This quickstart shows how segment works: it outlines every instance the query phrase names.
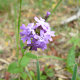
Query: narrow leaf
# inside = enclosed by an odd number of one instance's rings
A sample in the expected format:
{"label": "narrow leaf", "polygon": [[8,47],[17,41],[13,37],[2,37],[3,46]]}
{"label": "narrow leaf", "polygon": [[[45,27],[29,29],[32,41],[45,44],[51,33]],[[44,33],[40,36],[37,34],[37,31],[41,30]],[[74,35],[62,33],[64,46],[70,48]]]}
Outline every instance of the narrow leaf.
{"label": "narrow leaf", "polygon": [[64,61],[66,61],[66,60],[59,57],[51,56],[40,56],[37,58],[52,58]]}
{"label": "narrow leaf", "polygon": [[40,74],[39,63],[38,58],[37,60],[37,80],[40,80]]}
{"label": "narrow leaf", "polygon": [[76,76],[77,70],[77,64],[75,64],[74,68],[73,75],[71,80],[76,80]]}
{"label": "narrow leaf", "polygon": [[20,63],[20,66],[23,67],[25,67],[29,62],[30,60],[31,59],[25,56],[23,56],[19,63]]}
{"label": "narrow leaf", "polygon": [[20,45],[22,53],[24,54],[24,53],[26,49],[23,49],[24,45],[24,44],[20,38]]}
{"label": "narrow leaf", "polygon": [[[72,74],[73,72],[73,67],[71,66],[74,66],[75,62],[75,49],[76,48],[72,47],[69,52],[67,58],[67,63],[66,61],[68,68],[68,69]],[[69,66],[70,66],[70,67],[69,68]]]}
{"label": "narrow leaf", "polygon": [[[73,74],[74,67],[73,69],[72,65],[73,67],[75,63],[75,47],[72,47],[69,52],[67,58],[66,63],[68,67],[67,70]],[[76,74],[77,80],[80,80],[80,78],[79,74]]]}
{"label": "narrow leaf", "polygon": [[25,55],[26,57],[34,59],[37,59],[37,56],[33,54],[32,54],[29,52],[28,51]]}

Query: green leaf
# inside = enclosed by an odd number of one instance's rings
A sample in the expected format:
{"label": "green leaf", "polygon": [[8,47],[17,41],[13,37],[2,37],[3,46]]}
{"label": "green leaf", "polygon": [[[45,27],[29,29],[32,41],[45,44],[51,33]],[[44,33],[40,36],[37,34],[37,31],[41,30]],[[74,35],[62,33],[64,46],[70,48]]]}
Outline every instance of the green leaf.
{"label": "green leaf", "polygon": [[51,56],[40,56],[37,58],[51,58],[60,60],[65,61],[66,61],[66,60],[59,57]]}
{"label": "green leaf", "polygon": [[29,71],[27,67],[27,65],[25,68],[27,72],[28,76],[30,79],[31,80],[32,80],[32,76],[31,76]]}
{"label": "green leaf", "polygon": [[20,38],[20,45],[22,53],[24,54],[24,53],[26,49],[23,49],[24,45],[24,44]]}
{"label": "green leaf", "polygon": [[0,79],[0,80],[4,80],[2,79]]}
{"label": "green leaf", "polygon": [[44,74],[42,73],[44,72],[40,71],[40,75]]}
{"label": "green leaf", "polygon": [[24,79],[28,78],[27,77],[27,75],[24,71],[23,74],[22,72],[20,76]]}
{"label": "green leaf", "polygon": [[79,74],[76,74],[77,80],[80,80],[80,78]]}
{"label": "green leaf", "polygon": [[18,67],[16,62],[14,62],[10,64],[8,68],[8,72],[12,73],[16,73],[23,72],[23,68],[19,67]]}
{"label": "green leaf", "polygon": [[33,54],[32,54],[29,52],[28,52],[24,55],[28,57],[28,58],[37,59],[37,56]]}
{"label": "green leaf", "polygon": [[74,44],[74,47],[78,46],[76,45],[80,46],[79,44],[80,40],[80,38],[78,38],[72,37],[70,41],[69,42]]}
{"label": "green leaf", "polygon": [[44,80],[48,77],[46,75],[42,75],[41,78],[41,80]]}
{"label": "green leaf", "polygon": [[[73,74],[74,67],[73,69],[73,67],[75,63],[75,47],[72,47],[69,52],[67,58],[66,63],[68,67],[67,70]],[[77,73],[76,77],[77,75],[77,80],[80,80],[80,77]]]}
{"label": "green leaf", "polygon": [[77,70],[77,64],[75,64],[74,68],[73,75],[71,80],[76,80],[76,76]]}
{"label": "green leaf", "polygon": [[31,59],[25,56],[23,56],[20,61],[21,62],[19,62],[21,67],[25,67],[29,62],[30,60]]}
{"label": "green leaf", "polygon": [[[66,63],[67,63],[67,65],[69,67],[69,69],[73,70],[73,67],[72,66],[74,66],[75,63],[75,48],[73,47],[70,50],[67,57],[67,62]],[[70,67],[69,66],[70,66]]]}
{"label": "green leaf", "polygon": [[37,80],[40,80],[40,74],[39,63],[38,58],[37,60]]}
{"label": "green leaf", "polygon": [[0,53],[3,54],[3,52],[4,51],[0,50]]}
{"label": "green leaf", "polygon": [[80,51],[79,53],[76,53],[76,57],[78,57],[80,55]]}
{"label": "green leaf", "polygon": [[50,68],[46,71],[48,72],[52,72],[54,70]]}
{"label": "green leaf", "polygon": [[44,70],[47,71],[48,70],[48,66],[45,66]]}
{"label": "green leaf", "polygon": [[14,80],[20,80],[18,79],[11,79]]}
{"label": "green leaf", "polygon": [[47,72],[46,74],[48,75],[46,76],[53,77],[54,73],[55,72]]}
{"label": "green leaf", "polygon": [[33,71],[30,71],[30,75],[33,77],[35,77],[35,75]]}

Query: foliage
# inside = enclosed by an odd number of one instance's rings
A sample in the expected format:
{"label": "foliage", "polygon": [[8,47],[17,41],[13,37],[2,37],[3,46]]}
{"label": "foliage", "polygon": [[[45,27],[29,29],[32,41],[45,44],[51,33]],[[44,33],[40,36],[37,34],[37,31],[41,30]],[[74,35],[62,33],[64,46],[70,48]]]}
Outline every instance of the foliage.
{"label": "foliage", "polygon": [[22,67],[18,67],[17,63],[15,62],[14,62],[10,64],[8,68],[8,71],[11,73],[18,73],[23,72],[23,68]]}
{"label": "foliage", "polygon": [[47,76],[49,77],[53,77],[54,74],[53,69],[49,68],[48,67],[47,65],[44,70]]}
{"label": "foliage", "polygon": [[[45,80],[49,77],[50,78],[54,77],[54,73],[53,69],[47,66],[45,66],[44,71],[40,71],[40,76],[41,80]],[[32,76],[33,80],[37,80],[37,77],[33,71],[30,71],[30,75]]]}
{"label": "foliage", "polygon": [[80,44],[80,40],[79,36],[75,37],[72,37],[70,41],[68,42],[73,43],[73,45],[74,47],[79,46],[80,48],[79,42]]}
{"label": "foliage", "polygon": [[[73,46],[70,50],[67,57],[66,63],[68,67],[67,70],[73,74],[73,67],[75,63],[75,47]],[[78,74],[76,75],[78,80],[80,80],[80,78]]]}
{"label": "foliage", "polygon": [[29,62],[30,60],[31,59],[25,56],[23,56],[19,61],[19,65],[22,67],[25,67]]}
{"label": "foliage", "polygon": [[13,17],[12,11],[14,11],[14,7],[13,9],[15,2],[18,6],[18,0],[0,0],[0,13],[6,13],[4,12],[8,13],[8,16],[11,20],[12,15]]}
{"label": "foliage", "polygon": [[24,71],[23,74],[22,72],[20,76],[24,79],[28,78],[27,77],[27,75]]}
{"label": "foliage", "polygon": [[75,64],[74,68],[73,75],[71,80],[76,80],[77,68],[77,64]]}
{"label": "foliage", "polygon": [[[73,45],[68,54],[67,58],[67,62],[66,62],[68,67],[68,71],[69,71],[74,75],[76,76],[72,77],[72,80],[76,80],[75,78],[77,77],[77,80],[79,80],[80,80],[80,78],[77,72],[76,71],[77,67],[77,63],[76,65],[75,63],[75,59],[76,55],[78,57],[80,54],[80,53],[75,54],[76,47],[80,47],[80,40],[79,33],[76,37],[72,37],[69,42],[73,44]],[[73,69],[74,63],[75,65],[75,69],[74,67]],[[75,73],[73,71],[74,69]],[[73,79],[73,78],[74,78],[75,79]]]}
{"label": "foliage", "polygon": [[[0,0],[0,11],[2,12],[6,11],[10,11],[12,1],[10,0]],[[6,7],[5,8],[5,6],[6,6]]]}
{"label": "foliage", "polygon": [[37,58],[37,60],[37,80],[40,80],[40,73],[39,62]]}
{"label": "foliage", "polygon": [[37,59],[37,56],[33,54],[32,54],[29,52],[28,51],[25,55],[26,57],[34,59]]}
{"label": "foliage", "polygon": [[73,70],[73,66],[75,63],[75,49],[76,48],[72,47],[69,52],[67,57],[67,61],[66,61],[68,68],[72,73]]}

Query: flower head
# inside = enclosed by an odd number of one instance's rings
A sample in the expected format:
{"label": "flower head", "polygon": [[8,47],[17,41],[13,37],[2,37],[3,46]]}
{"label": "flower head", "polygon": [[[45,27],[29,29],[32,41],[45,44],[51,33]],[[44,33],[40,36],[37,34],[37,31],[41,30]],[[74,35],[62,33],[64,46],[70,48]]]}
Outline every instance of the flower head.
{"label": "flower head", "polygon": [[47,12],[47,15],[45,16],[49,16],[51,14],[48,10]]}
{"label": "flower head", "polygon": [[[23,39],[23,42],[27,41],[27,46],[29,46],[30,46],[30,50],[34,50],[37,51],[37,48],[41,48],[42,50],[47,49],[47,45],[46,47],[47,43],[49,43],[49,40],[52,41],[51,35],[52,36],[54,37],[55,36],[54,33],[56,32],[52,31],[51,31],[49,23],[45,22],[46,19],[42,19],[41,16],[39,20],[37,17],[34,17],[34,18],[37,22],[34,26],[34,23],[29,23],[27,27],[23,24],[22,25],[20,28],[21,29],[24,31],[20,32],[21,38],[22,41]],[[46,17],[48,17],[51,13],[48,11]],[[22,48],[26,49],[24,48],[26,48],[26,46]]]}
{"label": "flower head", "polygon": [[37,22],[35,26],[34,27],[35,30],[36,28],[40,27],[45,31],[50,30],[50,26],[49,23],[45,22],[45,19],[42,19],[40,16],[40,20],[36,17],[33,18],[37,21]]}
{"label": "flower head", "polygon": [[51,13],[48,11],[47,12],[47,13],[45,17],[45,19],[46,21]]}

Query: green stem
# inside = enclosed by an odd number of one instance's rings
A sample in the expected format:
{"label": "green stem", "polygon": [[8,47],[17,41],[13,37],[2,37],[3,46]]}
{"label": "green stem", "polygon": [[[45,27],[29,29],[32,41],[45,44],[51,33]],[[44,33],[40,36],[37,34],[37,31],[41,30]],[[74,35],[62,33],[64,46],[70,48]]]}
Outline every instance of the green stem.
{"label": "green stem", "polygon": [[47,22],[50,17],[51,15],[52,17],[52,14],[56,9],[62,1],[62,0],[59,1],[59,2],[52,11],[50,15],[47,20]]}
{"label": "green stem", "polygon": [[18,56],[17,57],[18,49],[18,35],[17,28],[18,30],[17,25],[17,19],[16,21],[17,17],[16,11],[17,13],[16,7],[16,3],[14,4],[15,14],[15,28],[16,40],[17,45],[16,54],[17,58]]}
{"label": "green stem", "polygon": [[18,22],[18,38],[19,40],[19,36],[20,28],[20,24],[21,12],[21,6],[22,0],[20,0],[20,9]]}
{"label": "green stem", "polygon": [[19,56],[19,36],[20,28],[20,24],[21,12],[21,6],[22,0],[20,0],[20,9],[18,22],[18,31],[17,42],[17,59]]}
{"label": "green stem", "polygon": [[39,64],[39,60],[37,58],[37,80],[40,80],[40,71]]}

